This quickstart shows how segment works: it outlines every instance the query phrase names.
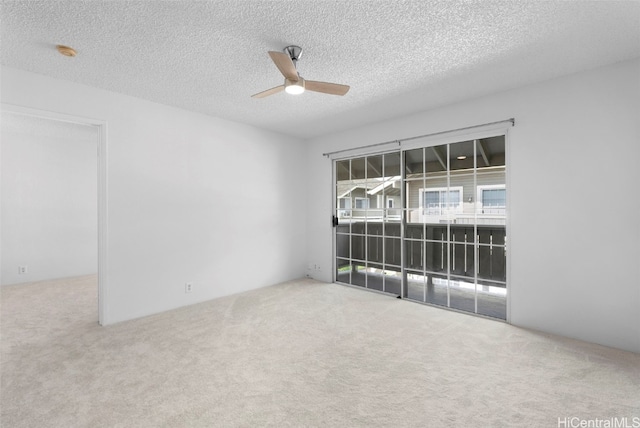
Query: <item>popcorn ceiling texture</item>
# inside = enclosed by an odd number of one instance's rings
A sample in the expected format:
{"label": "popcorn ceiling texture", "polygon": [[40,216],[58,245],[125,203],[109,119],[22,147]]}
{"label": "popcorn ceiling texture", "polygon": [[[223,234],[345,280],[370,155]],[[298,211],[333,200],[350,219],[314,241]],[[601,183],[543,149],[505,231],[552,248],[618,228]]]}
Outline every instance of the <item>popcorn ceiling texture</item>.
{"label": "popcorn ceiling texture", "polygon": [[[305,138],[349,128],[640,56],[640,2],[488,1],[314,1],[108,1],[2,1],[1,64],[40,73]],[[304,48],[298,67],[303,78],[347,84],[353,88],[344,98],[308,92],[296,98],[283,93],[259,100],[249,96],[282,83],[283,79],[266,53],[270,50],[280,50],[291,43]],[[77,58],[63,57],[54,50],[56,44],[66,44],[78,50]]]}

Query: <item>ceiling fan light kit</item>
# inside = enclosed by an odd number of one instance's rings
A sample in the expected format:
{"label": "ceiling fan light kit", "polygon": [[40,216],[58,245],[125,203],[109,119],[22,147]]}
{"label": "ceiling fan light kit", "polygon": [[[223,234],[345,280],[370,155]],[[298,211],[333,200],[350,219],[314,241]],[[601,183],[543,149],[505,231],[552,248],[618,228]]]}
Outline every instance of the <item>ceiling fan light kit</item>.
{"label": "ceiling fan light kit", "polygon": [[305,90],[305,83],[304,78],[300,77],[296,82],[285,77],[285,91],[289,94],[295,95],[302,94]]}
{"label": "ceiling fan light kit", "polygon": [[263,98],[281,91],[284,89],[287,93],[295,95],[302,94],[306,90],[328,94],[343,96],[349,91],[350,87],[346,85],[325,82],[313,81],[307,81],[298,74],[297,67],[297,63],[302,53],[302,49],[298,46],[293,45],[285,47],[283,52],[271,51],[268,52],[272,60],[284,77],[284,84],[253,95],[254,98]]}

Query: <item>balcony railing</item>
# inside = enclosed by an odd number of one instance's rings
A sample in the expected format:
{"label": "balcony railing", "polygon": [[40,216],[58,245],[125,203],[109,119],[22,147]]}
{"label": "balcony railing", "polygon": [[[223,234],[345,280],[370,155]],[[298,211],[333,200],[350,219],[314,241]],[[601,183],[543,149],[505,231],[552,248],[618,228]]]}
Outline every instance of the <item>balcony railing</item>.
{"label": "balcony railing", "polygon": [[[448,274],[466,280],[477,278],[479,283],[502,287],[506,281],[506,262],[507,240],[505,224],[478,224],[476,229],[473,225],[461,223],[448,224],[430,224],[410,223],[405,226],[404,241],[404,268],[409,272],[426,272],[429,276]],[[367,264],[376,266],[389,265],[398,267],[402,266],[400,232],[401,224],[392,222],[370,221],[363,223],[352,218],[348,221],[337,226],[336,253],[338,258],[351,259],[354,265]]]}

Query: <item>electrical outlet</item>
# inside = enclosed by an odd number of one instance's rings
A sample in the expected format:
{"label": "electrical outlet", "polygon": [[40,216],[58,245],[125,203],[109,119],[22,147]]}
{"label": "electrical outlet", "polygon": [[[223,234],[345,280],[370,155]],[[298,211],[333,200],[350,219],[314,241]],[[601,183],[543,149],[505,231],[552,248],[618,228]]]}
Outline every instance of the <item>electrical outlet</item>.
{"label": "electrical outlet", "polygon": [[186,283],[185,284],[185,293],[191,293],[192,291],[192,283],[188,282]]}
{"label": "electrical outlet", "polygon": [[26,265],[22,266],[19,266],[18,269],[18,274],[27,274],[28,272],[28,266]]}

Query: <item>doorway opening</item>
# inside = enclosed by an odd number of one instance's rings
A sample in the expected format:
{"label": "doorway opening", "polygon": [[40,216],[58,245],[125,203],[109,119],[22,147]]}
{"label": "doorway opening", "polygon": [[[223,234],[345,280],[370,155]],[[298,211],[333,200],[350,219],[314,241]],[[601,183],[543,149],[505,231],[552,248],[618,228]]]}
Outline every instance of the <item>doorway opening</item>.
{"label": "doorway opening", "polygon": [[106,170],[105,123],[100,121],[2,104],[2,286],[16,284],[50,282],[59,286],[66,283],[77,286],[81,283],[96,287],[97,301],[96,319],[100,324],[104,324],[106,255],[104,250],[106,231]]}

